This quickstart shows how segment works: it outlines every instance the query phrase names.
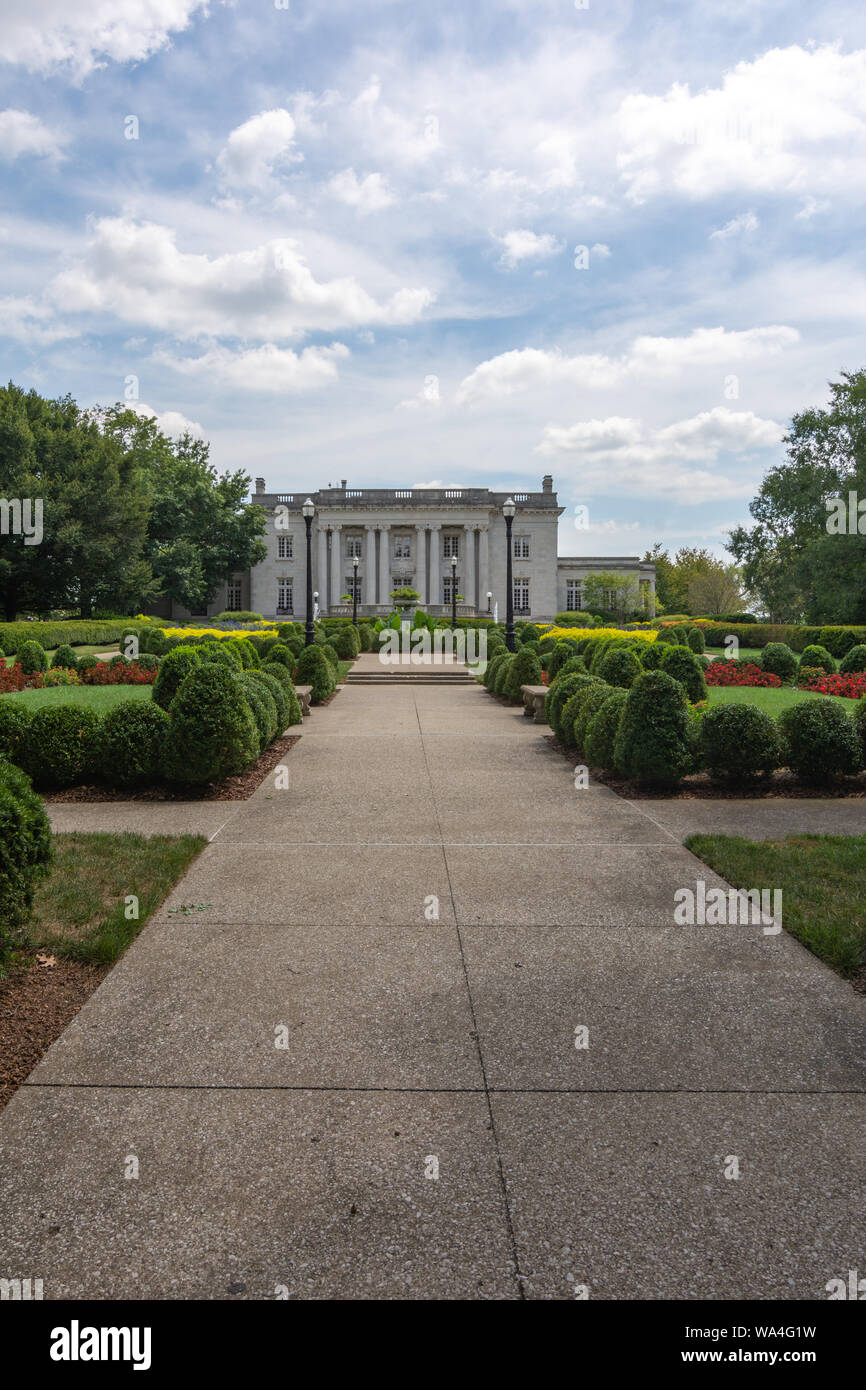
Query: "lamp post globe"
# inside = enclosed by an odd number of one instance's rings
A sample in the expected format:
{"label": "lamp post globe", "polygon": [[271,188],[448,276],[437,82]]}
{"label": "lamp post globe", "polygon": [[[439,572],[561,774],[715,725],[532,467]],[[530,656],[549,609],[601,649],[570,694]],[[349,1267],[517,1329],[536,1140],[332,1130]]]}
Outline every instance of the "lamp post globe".
{"label": "lamp post globe", "polygon": [[309,497],[302,506],[302,513],[304,518],[306,533],[306,611],[305,634],[305,646],[313,646],[315,634],[313,614],[312,561],[312,550],[311,535],[312,521],[315,514],[315,506]]}
{"label": "lamp post globe", "polygon": [[513,653],[516,649],[514,626],[513,595],[512,550],[512,528],[516,507],[513,500],[510,496],[503,505],[503,514],[505,519],[507,543],[506,572],[506,622],[505,641],[507,650]]}

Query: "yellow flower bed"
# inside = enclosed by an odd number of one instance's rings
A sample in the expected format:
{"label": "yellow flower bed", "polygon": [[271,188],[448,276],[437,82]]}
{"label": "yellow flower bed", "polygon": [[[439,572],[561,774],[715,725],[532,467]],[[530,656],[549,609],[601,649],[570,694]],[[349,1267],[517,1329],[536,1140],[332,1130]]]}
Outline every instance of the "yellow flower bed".
{"label": "yellow flower bed", "polygon": [[160,629],[166,637],[209,637],[220,639],[244,637],[250,635],[269,637],[279,635],[276,626],[267,626],[257,628],[251,633],[238,629],[230,632],[223,628],[197,627],[164,627]]}
{"label": "yellow flower bed", "polygon": [[551,636],[558,640],[565,638],[580,640],[587,638],[598,639],[625,638],[653,642],[657,639],[658,634],[656,630],[636,631],[629,631],[613,628],[595,628],[589,629],[581,627],[565,628],[552,626],[546,629],[544,636]]}

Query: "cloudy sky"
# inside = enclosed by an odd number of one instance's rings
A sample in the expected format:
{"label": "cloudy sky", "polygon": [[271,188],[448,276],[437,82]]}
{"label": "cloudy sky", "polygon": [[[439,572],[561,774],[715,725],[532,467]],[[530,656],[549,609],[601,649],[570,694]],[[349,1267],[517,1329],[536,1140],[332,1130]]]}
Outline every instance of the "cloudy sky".
{"label": "cloudy sky", "polygon": [[[866,189],[866,14],[859,0],[587,0],[236,0],[26,0],[0,0],[0,367],[6,379],[92,404],[133,398],[174,433],[188,424],[210,440],[215,463],[265,476],[270,491],[310,488],[347,478],[352,485],[478,484],[525,491],[552,472],[563,505],[562,554],[635,554],[656,540],[722,547],[724,533],[742,518],[793,411],[825,400],[827,381],[865,364],[866,277],[862,211]],[[574,527],[575,507],[589,507],[590,529]]]}

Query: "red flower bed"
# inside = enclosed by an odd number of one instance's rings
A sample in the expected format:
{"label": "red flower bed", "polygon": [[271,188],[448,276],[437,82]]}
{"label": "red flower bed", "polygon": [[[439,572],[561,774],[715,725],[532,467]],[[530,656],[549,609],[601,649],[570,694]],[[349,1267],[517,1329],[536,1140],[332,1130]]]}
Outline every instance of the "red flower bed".
{"label": "red flower bed", "polygon": [[836,674],[829,674],[817,671],[814,676],[800,683],[800,688],[817,693],[854,699],[863,698],[866,693],[866,673]]}
{"label": "red flower bed", "polygon": [[100,686],[117,685],[140,685],[153,683],[157,673],[153,670],[145,670],[136,661],[128,664],[119,663],[112,669],[107,662],[101,662],[97,665],[80,673],[83,684]]}
{"label": "red flower bed", "polygon": [[25,677],[20,663],[16,663],[9,668],[0,662],[0,694],[20,691],[25,688],[27,678]]}
{"label": "red flower bed", "polygon": [[774,688],[782,686],[782,681],[778,676],[765,672],[754,663],[728,659],[712,662],[706,669],[704,674],[708,685],[724,687],[740,686]]}

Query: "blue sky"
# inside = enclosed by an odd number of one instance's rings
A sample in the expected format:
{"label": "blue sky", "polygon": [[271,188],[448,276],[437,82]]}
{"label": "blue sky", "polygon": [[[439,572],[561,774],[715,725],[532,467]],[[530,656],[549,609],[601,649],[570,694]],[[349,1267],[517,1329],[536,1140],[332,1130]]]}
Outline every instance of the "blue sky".
{"label": "blue sky", "polygon": [[[270,490],[296,490],[348,479],[352,485],[479,484],[524,491],[552,472],[563,506],[561,553],[636,554],[655,541],[723,548],[724,532],[741,520],[765,470],[782,456],[781,434],[792,412],[826,399],[826,382],[863,365],[866,285],[862,210],[866,188],[866,19],[861,4],[739,0],[613,0],[484,0],[417,5],[392,0],[269,0],[232,4],[187,0],[0,1],[0,371],[22,385],[106,405],[138,390],[136,404],[175,433],[187,422],[210,441],[215,464],[265,476]],[[589,528],[574,528],[576,506],[589,507]]]}

